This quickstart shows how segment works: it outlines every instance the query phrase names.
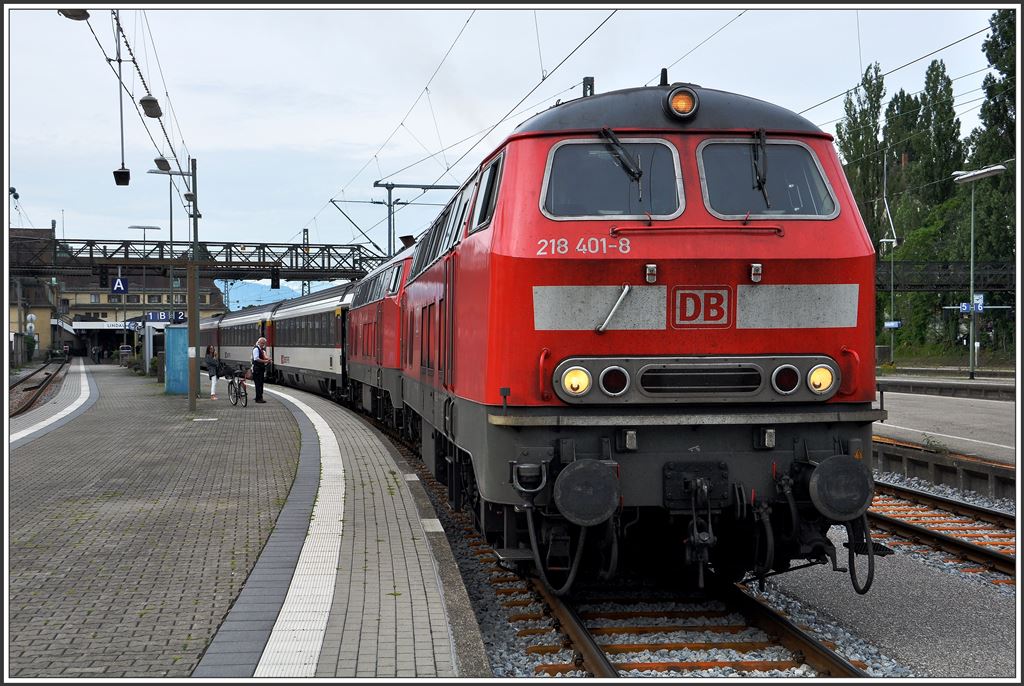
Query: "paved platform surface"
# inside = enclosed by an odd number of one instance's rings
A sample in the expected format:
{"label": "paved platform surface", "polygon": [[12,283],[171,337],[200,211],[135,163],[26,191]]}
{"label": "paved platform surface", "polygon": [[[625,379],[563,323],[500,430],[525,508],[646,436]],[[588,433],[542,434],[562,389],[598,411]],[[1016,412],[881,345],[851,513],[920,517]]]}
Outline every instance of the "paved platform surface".
{"label": "paved platform surface", "polygon": [[78,403],[76,412],[35,435],[28,421],[10,453],[10,594],[9,675],[16,678],[217,677],[285,676],[350,677],[490,677],[477,626],[448,545],[412,468],[357,416],[323,398],[282,387],[266,386],[267,404],[242,407],[230,406],[222,379],[219,401],[210,401],[206,376],[196,418],[188,415],[186,397],[164,395],[162,385],[118,367],[77,361],[55,402],[26,414],[38,424]]}
{"label": "paved platform surface", "polygon": [[1019,420],[1019,407],[1013,402],[886,392],[884,398],[884,407],[888,413],[887,420],[873,423],[873,434],[948,451],[958,454],[1015,466],[1017,459],[1016,431]]}

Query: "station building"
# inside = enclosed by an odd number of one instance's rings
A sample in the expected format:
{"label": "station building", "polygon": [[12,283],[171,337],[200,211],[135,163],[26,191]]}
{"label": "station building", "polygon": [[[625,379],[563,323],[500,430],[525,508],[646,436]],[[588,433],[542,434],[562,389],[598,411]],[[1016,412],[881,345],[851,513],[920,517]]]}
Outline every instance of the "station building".
{"label": "station building", "polygon": [[[138,349],[145,326],[160,330],[168,323],[185,321],[188,306],[186,276],[183,269],[176,270],[172,281],[164,268],[122,268],[123,293],[113,292],[118,270],[116,266],[108,267],[107,286],[103,287],[97,274],[63,273],[53,267],[52,255],[55,243],[60,247],[54,229],[12,228],[8,240],[9,268],[9,352],[12,365],[23,361],[25,338],[31,335],[35,341],[35,360],[44,357],[50,349],[62,350],[66,344],[73,355],[88,355],[94,346],[113,351],[125,342]],[[211,277],[201,277],[198,286],[200,319],[226,312],[223,294]]]}

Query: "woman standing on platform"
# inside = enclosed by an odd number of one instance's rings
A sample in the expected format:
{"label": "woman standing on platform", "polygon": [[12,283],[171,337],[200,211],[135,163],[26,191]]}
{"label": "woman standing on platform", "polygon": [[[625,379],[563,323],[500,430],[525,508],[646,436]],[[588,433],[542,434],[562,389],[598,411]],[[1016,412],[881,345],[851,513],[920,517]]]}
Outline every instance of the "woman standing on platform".
{"label": "woman standing on platform", "polygon": [[211,383],[211,391],[210,400],[217,400],[216,389],[217,380],[219,376],[220,363],[216,356],[213,346],[207,346],[205,357],[205,362]]}

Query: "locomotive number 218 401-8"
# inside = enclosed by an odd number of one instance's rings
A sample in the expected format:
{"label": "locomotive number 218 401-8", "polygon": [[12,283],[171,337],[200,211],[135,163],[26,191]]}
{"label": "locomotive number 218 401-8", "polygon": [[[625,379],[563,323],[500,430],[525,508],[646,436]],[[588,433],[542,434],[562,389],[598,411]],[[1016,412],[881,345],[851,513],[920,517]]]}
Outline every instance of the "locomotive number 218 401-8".
{"label": "locomotive number 218 401-8", "polygon": [[[618,252],[622,254],[628,254],[631,249],[630,240],[626,238],[610,239],[606,237],[591,237],[589,238],[580,238],[575,247],[575,252],[586,254],[607,254],[611,252]],[[566,238],[538,239],[538,249],[536,253],[539,256],[568,254],[571,242]]]}

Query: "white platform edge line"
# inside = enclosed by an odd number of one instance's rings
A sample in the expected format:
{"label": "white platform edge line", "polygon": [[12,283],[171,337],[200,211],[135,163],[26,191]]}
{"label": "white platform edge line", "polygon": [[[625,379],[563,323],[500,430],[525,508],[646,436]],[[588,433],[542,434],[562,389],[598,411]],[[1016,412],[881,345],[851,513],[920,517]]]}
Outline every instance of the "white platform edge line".
{"label": "white platform edge line", "polygon": [[30,427],[10,436],[8,442],[10,444],[27,437],[41,430],[71,414],[87,401],[89,397],[89,386],[86,367],[82,358],[77,361],[80,384],[79,396],[70,406],[50,417]]}
{"label": "white platform edge line", "polygon": [[[320,444],[321,477],[309,527],[289,589],[272,632],[255,671],[254,677],[296,676],[301,677],[314,677],[333,598],[343,525],[344,497],[344,471],[339,444],[333,430],[320,414],[292,395],[265,388],[268,393],[285,397],[307,416],[316,430]],[[301,629],[295,629],[299,618],[304,618]]]}

